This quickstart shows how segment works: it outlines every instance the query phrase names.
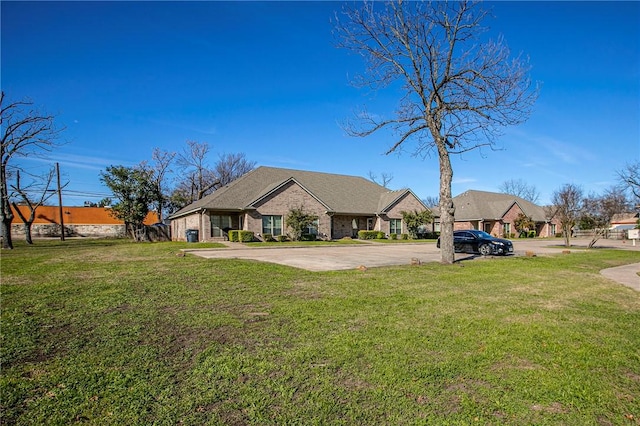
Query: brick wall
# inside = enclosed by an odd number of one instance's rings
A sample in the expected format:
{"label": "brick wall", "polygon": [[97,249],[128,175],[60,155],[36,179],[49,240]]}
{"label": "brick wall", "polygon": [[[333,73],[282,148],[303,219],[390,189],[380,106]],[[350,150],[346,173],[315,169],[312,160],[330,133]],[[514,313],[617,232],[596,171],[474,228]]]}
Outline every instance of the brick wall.
{"label": "brick wall", "polygon": [[177,241],[186,241],[186,229],[199,229],[199,237],[200,241],[206,241],[203,236],[202,231],[200,228],[200,220],[201,214],[197,212],[186,216],[174,219],[171,222],[171,232],[172,240]]}
{"label": "brick wall", "polygon": [[519,205],[514,203],[510,209],[503,215],[502,220],[503,226],[500,230],[500,234],[497,236],[507,238],[510,236],[504,234],[504,224],[510,224],[510,232],[513,234],[517,234],[515,227],[515,221],[518,216],[523,213],[523,212]]}
{"label": "brick wall", "polygon": [[[390,232],[390,219],[402,219],[402,211],[412,212],[417,211],[419,212],[425,210],[425,209],[421,202],[411,193],[407,193],[402,197],[393,205],[388,210],[386,214],[380,216],[379,228],[378,229],[388,235]],[[402,233],[408,233],[406,225],[403,220],[402,227]]]}
{"label": "brick wall", "polygon": [[257,237],[262,234],[262,215],[278,215],[283,216],[283,233],[287,233],[285,222],[287,213],[293,208],[298,208],[302,207],[304,211],[318,216],[319,220],[318,232],[320,236],[324,235],[331,236],[331,219],[326,213],[326,208],[299,185],[294,182],[289,182],[265,198],[255,205],[257,211],[247,215],[249,219],[245,221],[247,230],[253,231]]}
{"label": "brick wall", "polygon": [[[121,224],[106,225],[65,225],[65,236],[74,237],[72,236],[83,237],[112,237],[116,238],[125,237],[125,226]],[[32,238],[47,237],[58,237],[62,234],[60,224],[33,224],[31,227]],[[24,223],[12,223],[12,236],[16,236],[20,237],[25,235]]]}
{"label": "brick wall", "polygon": [[[343,215],[336,215],[332,217],[333,221],[333,230],[332,239],[339,239],[347,237],[353,237],[357,236],[357,231],[359,230],[366,229],[366,217],[359,217]],[[354,228],[354,218],[356,222],[356,228]]]}

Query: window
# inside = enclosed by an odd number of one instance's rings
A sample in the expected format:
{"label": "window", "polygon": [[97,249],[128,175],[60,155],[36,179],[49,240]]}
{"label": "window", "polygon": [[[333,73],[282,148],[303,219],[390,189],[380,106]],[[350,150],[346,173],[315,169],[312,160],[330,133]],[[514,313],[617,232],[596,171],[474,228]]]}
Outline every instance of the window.
{"label": "window", "polygon": [[556,225],[557,224],[551,224],[551,236],[555,236],[557,232]]}
{"label": "window", "polygon": [[311,235],[318,235],[318,231],[319,221],[320,220],[316,219],[310,225],[306,227],[303,233]]}
{"label": "window", "polygon": [[220,237],[224,236],[224,229],[232,228],[232,223],[231,216],[217,215],[210,216],[211,226],[211,237]]}
{"label": "window", "polygon": [[509,223],[504,223],[503,226],[503,235],[508,238],[510,236],[511,232],[511,224]]}
{"label": "window", "polygon": [[440,222],[439,221],[435,221],[434,224],[434,232],[435,232],[439,233],[441,230]]}
{"label": "window", "polygon": [[263,234],[270,234],[276,236],[282,235],[282,216],[268,215],[264,215],[266,216],[262,216],[262,230]]}
{"label": "window", "polygon": [[390,219],[390,234],[401,234],[402,232],[402,219]]}

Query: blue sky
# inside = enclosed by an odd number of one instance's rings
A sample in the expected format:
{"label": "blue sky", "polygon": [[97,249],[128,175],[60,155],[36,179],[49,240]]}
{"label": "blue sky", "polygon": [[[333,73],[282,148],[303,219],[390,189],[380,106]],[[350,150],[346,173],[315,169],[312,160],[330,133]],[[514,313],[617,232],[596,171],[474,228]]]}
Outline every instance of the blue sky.
{"label": "blue sky", "polygon": [[[360,58],[334,46],[331,19],[341,3],[324,2],[1,2],[1,87],[11,99],[29,97],[67,127],[63,138],[68,142],[44,159],[30,159],[23,165],[35,172],[59,161],[64,181],[70,181],[63,198],[66,205],[80,205],[86,200],[98,201],[109,193],[99,180],[99,173],[110,165],[133,165],[150,158],[154,147],[179,152],[189,139],[210,144],[212,165],[220,154],[241,152],[261,165],[365,176],[385,173],[393,175],[390,188],[411,187],[419,197],[437,196],[439,183],[437,157],[415,158],[409,144],[401,154],[383,155],[395,140],[384,132],[364,139],[348,137],[338,124],[363,105],[378,115],[391,115],[401,94],[392,90],[373,94],[350,86],[350,78],[364,70]],[[502,34],[514,54],[522,52],[530,57],[532,79],[542,83],[542,92],[527,123],[507,129],[494,150],[473,151],[454,158],[454,196],[469,189],[496,191],[504,180],[521,179],[538,189],[543,205],[563,183],[579,184],[585,192],[601,192],[616,182],[616,171],[640,157],[640,2],[488,2],[495,18],[487,21],[493,35]]]}

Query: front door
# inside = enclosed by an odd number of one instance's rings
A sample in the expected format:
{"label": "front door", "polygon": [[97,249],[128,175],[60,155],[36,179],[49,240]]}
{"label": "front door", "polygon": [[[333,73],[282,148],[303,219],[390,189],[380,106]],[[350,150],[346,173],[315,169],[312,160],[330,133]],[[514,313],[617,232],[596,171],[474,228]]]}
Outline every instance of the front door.
{"label": "front door", "polygon": [[492,226],[493,224],[490,222],[484,222],[483,227],[484,232],[491,234]]}

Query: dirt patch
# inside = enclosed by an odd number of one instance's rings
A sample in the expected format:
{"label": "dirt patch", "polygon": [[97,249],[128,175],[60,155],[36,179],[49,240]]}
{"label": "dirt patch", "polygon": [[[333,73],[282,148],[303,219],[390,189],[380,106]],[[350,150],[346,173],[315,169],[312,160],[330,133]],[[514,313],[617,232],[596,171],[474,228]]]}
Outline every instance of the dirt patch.
{"label": "dirt patch", "polygon": [[530,407],[532,411],[548,413],[553,414],[564,414],[569,412],[570,410],[560,403],[558,402],[554,402],[547,405],[535,404]]}

